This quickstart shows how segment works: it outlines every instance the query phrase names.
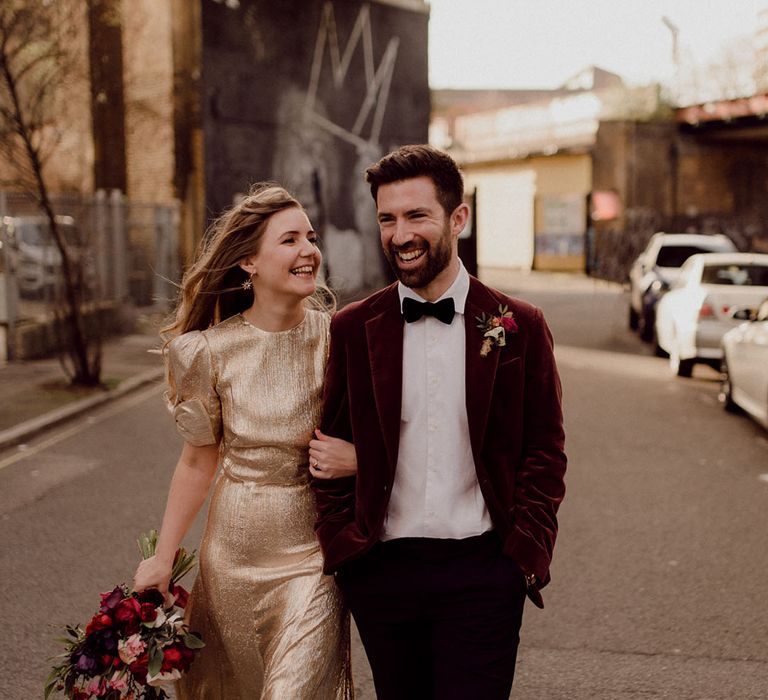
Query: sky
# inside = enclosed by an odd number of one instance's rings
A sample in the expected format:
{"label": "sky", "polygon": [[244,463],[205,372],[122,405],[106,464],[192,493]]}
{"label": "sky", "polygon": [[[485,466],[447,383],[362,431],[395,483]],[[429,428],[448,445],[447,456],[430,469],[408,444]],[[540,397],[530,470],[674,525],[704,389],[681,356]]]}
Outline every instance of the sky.
{"label": "sky", "polygon": [[595,65],[619,74],[630,84],[670,81],[673,72],[671,31],[660,20],[664,15],[677,26],[681,58],[699,64],[711,62],[727,43],[742,38],[749,41],[757,25],[757,11],[768,7],[768,0],[429,0],[431,8],[429,36],[429,74],[431,88],[555,88],[586,66]]}

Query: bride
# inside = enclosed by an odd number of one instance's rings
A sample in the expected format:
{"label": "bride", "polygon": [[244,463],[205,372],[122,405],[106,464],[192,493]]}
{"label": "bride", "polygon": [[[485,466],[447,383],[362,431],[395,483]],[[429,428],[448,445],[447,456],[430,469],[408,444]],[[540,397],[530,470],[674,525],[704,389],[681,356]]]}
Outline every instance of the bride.
{"label": "bride", "polygon": [[[187,608],[191,628],[201,634],[206,645],[177,687],[179,699],[341,700],[353,697],[349,660],[349,619],[332,577],[322,575],[322,557],[313,529],[315,510],[309,486],[308,444],[319,419],[321,389],[328,349],[329,312],[311,306],[321,257],[315,233],[300,203],[281,187],[262,183],[217,221],[197,259],[185,275],[175,321],[164,331],[173,338],[167,346],[168,400],[185,443],[174,472],[155,556],[140,563],[133,579],[136,591],[154,586],[167,593],[174,554],[215,481],[200,552],[199,571]],[[317,433],[321,450],[313,450],[312,474],[322,479],[349,476],[357,471],[352,444]]]}

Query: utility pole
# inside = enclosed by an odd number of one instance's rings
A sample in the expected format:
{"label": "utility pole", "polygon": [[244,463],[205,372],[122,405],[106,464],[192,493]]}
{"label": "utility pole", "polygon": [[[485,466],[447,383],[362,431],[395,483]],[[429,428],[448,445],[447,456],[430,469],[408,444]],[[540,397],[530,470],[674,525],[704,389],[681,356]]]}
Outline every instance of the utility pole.
{"label": "utility pole", "polygon": [[680,88],[680,67],[679,44],[679,28],[666,16],[662,16],[661,21],[670,31],[672,38],[672,61],[674,70],[672,90],[673,94],[673,98],[676,103],[679,101],[680,96],[679,92]]}

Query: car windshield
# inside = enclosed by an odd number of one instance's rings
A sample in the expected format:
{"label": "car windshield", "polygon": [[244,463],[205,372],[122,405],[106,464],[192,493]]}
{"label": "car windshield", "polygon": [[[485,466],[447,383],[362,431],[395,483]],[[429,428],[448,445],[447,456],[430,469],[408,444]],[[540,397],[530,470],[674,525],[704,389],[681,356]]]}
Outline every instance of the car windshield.
{"label": "car windshield", "polygon": [[656,265],[660,267],[675,268],[681,267],[686,260],[691,256],[695,254],[713,252],[713,249],[689,245],[665,245],[659,251],[657,256]]}
{"label": "car windshield", "polygon": [[[20,240],[29,245],[34,246],[55,246],[55,242],[49,232],[49,228],[47,223],[43,224],[32,222],[23,222],[18,224],[18,236]],[[68,246],[75,246],[79,244],[79,237],[77,228],[70,223],[60,222],[58,228]]]}
{"label": "car windshield", "polygon": [[23,223],[18,225],[18,236],[19,240],[27,244],[37,246],[43,245],[43,233],[40,226],[34,223]]}
{"label": "car windshield", "polygon": [[713,264],[704,266],[701,280],[703,284],[718,285],[757,286],[768,286],[768,266],[753,264]]}

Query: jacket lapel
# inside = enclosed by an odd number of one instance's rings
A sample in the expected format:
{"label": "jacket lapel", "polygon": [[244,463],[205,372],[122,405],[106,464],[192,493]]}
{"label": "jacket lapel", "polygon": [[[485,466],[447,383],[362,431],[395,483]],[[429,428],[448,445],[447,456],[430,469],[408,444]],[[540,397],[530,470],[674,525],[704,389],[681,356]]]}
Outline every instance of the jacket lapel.
{"label": "jacket lapel", "polygon": [[402,390],[403,321],[399,306],[397,286],[393,285],[391,293],[381,298],[374,309],[381,312],[366,322],[366,333],[374,396],[381,429],[386,447],[391,473],[394,473],[397,461],[399,445]]}
{"label": "jacket lapel", "polygon": [[477,279],[470,277],[470,288],[465,306],[466,357],[465,356],[466,398],[467,418],[472,449],[476,465],[480,463],[481,448],[483,444],[500,352],[500,348],[494,346],[485,358],[480,355],[484,338],[481,330],[477,326],[478,322],[477,317],[495,313],[498,309],[498,302]]}

